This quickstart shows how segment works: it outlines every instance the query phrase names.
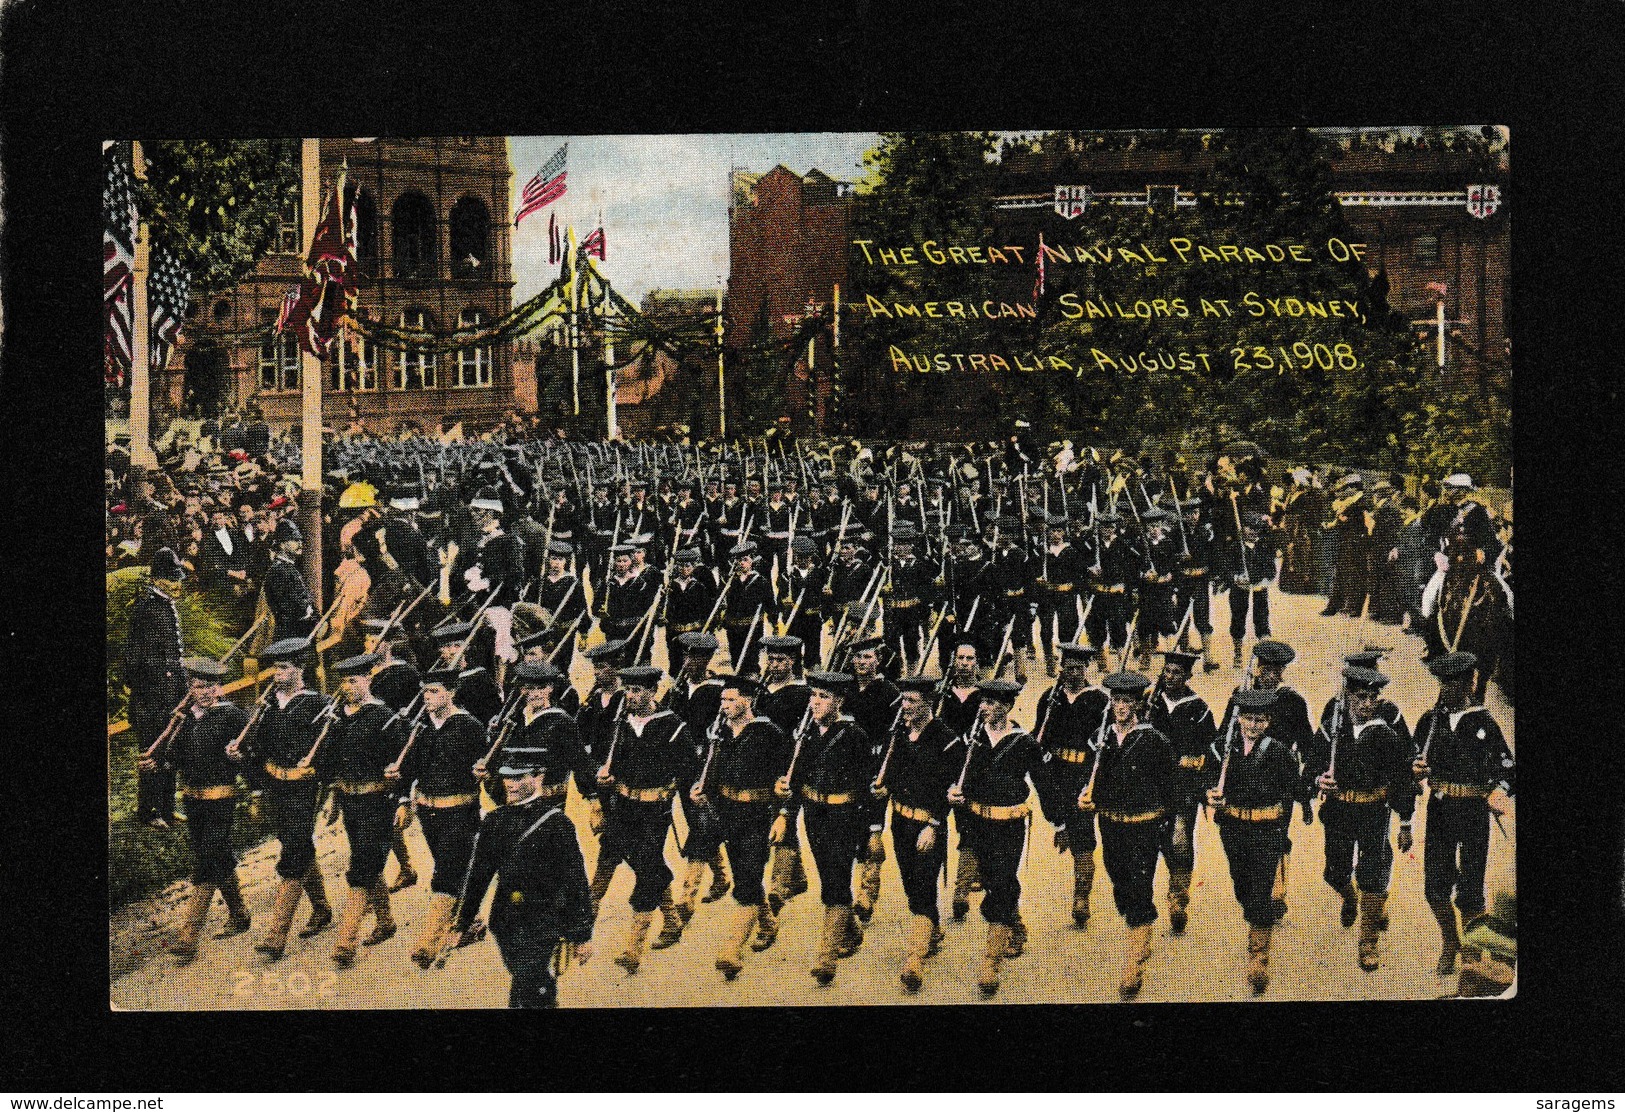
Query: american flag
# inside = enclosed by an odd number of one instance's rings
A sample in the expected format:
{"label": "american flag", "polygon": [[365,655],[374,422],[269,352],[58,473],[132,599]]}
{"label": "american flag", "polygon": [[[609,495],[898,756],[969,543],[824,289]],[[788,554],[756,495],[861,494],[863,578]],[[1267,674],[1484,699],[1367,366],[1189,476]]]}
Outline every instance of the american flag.
{"label": "american flag", "polygon": [[564,195],[566,191],[566,164],[568,143],[565,143],[551,156],[538,172],[524,187],[520,201],[520,208],[515,217],[514,222],[516,227],[525,216],[546,206]]}
{"label": "american flag", "polygon": [[189,304],[189,276],[169,249],[160,249],[149,281],[151,365],[161,370],[166,364],[170,348],[179,341],[179,332]]}
{"label": "american flag", "polygon": [[587,235],[581,244],[582,251],[586,254],[596,257],[601,260],[606,260],[606,244],[604,228],[600,227]]}
{"label": "american flag", "polygon": [[136,219],[132,178],[127,147],[124,143],[109,143],[103,149],[106,174],[104,189],[104,301],[106,317],[104,340],[104,359],[106,382],[121,387],[132,360],[134,239]]}

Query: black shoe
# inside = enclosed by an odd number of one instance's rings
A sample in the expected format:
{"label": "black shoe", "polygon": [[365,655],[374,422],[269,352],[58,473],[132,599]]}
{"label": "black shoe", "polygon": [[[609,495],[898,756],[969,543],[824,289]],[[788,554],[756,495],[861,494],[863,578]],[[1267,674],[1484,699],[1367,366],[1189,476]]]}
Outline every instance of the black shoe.
{"label": "black shoe", "polygon": [[1187,925],[1187,916],[1185,912],[1170,910],[1169,915],[1170,930],[1172,934],[1179,935],[1183,933]]}
{"label": "black shoe", "polygon": [[955,921],[963,921],[968,913],[969,907],[968,901],[954,900],[952,907],[952,916]]}
{"label": "black shoe", "polygon": [[1334,616],[1339,613],[1339,609],[1329,606],[1320,612],[1320,616],[1325,617]]}
{"label": "black shoe", "polygon": [[1275,899],[1273,902],[1273,913],[1277,921],[1278,921],[1287,914],[1288,906],[1284,899]]}
{"label": "black shoe", "polygon": [[305,927],[298,932],[299,938],[310,938],[328,928],[333,923],[333,916],[330,908],[314,908]]}
{"label": "black shoe", "polygon": [[1341,908],[1340,919],[1342,927],[1346,929],[1353,926],[1358,916],[1358,901],[1345,899]]}

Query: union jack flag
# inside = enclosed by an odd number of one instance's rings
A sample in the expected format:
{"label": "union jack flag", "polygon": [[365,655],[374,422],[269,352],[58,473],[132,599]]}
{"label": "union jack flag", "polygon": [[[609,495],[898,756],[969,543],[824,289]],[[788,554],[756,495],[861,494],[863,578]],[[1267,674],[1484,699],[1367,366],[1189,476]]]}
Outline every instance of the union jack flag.
{"label": "union jack flag", "polygon": [[127,145],[122,143],[104,143],[104,302],[106,318],[104,333],[104,373],[107,384],[121,387],[132,361],[134,241],[136,218],[133,185]]}
{"label": "union jack flag", "polygon": [[294,332],[301,349],[319,357],[331,344],[345,318],[354,310],[357,300],[355,253],[356,225],[354,205],[341,212],[342,177],[332,196],[324,205],[324,213],[315,231],[305,266],[306,274],[301,283],[286,294],[276,326],[276,332]]}
{"label": "union jack flag", "polygon": [[157,262],[149,279],[151,365],[161,370],[166,364],[171,347],[179,342],[181,326],[189,305],[189,276],[172,252],[166,248],[157,252]]}
{"label": "union jack flag", "polygon": [[604,228],[600,227],[587,235],[581,244],[581,249],[585,254],[596,257],[601,260],[606,260],[606,244]]}
{"label": "union jack flag", "polygon": [[520,208],[514,219],[515,227],[526,216],[545,207],[565,194],[567,173],[566,166],[568,143],[565,143],[551,156],[538,172],[524,187],[520,201]]}

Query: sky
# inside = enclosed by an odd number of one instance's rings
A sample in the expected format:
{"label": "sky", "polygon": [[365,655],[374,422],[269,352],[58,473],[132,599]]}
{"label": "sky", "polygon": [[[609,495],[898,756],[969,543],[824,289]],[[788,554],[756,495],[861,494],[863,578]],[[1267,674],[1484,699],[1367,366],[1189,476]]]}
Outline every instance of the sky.
{"label": "sky", "polygon": [[548,216],[557,213],[560,227],[574,226],[579,239],[598,226],[601,209],[608,255],[601,267],[619,291],[636,304],[649,289],[717,288],[726,282],[728,267],[728,216],[730,168],[764,173],[781,163],[800,175],[816,167],[838,181],[862,178],[861,156],[879,143],[874,133],[509,137],[514,197],[562,143],[568,141],[566,196],[525,218],[513,236],[514,303],[518,304],[537,294],[558,272],[548,261]]}

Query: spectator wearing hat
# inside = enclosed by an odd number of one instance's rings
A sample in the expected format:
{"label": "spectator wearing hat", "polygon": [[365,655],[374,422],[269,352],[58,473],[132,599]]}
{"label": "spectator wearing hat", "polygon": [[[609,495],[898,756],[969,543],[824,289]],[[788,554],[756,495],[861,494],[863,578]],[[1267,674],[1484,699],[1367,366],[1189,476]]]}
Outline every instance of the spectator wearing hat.
{"label": "spectator wearing hat", "polygon": [[340,705],[316,751],[315,765],[320,779],[334,786],[328,813],[329,824],[342,813],[350,859],[345,876],[350,892],[340,918],[332,959],[343,968],[355,960],[362,922],[369,910],[375,915],[375,929],[362,943],[375,946],[394,936],[397,929],[391,912],[389,890],[382,877],[392,846],[393,794],[384,772],[404,745],[405,731],[399,718],[371,691],[372,671],[380,662],[375,654],[361,654],[341,660],[332,670],[340,680]]}
{"label": "spectator wearing hat", "polygon": [[1171,933],[1180,935],[1186,927],[1195,859],[1196,818],[1208,788],[1219,778],[1213,755],[1217,729],[1210,707],[1188,684],[1198,655],[1171,649],[1166,654],[1161,674],[1148,708],[1147,721],[1169,740],[1175,762],[1171,811],[1159,848],[1168,868],[1168,912]]}
{"label": "spectator wearing hat", "polygon": [[1402,581],[1407,570],[1402,563],[1401,532],[1404,524],[1397,493],[1388,479],[1378,479],[1371,487],[1373,524],[1370,547],[1371,619],[1387,625],[1399,625],[1403,618]]}
{"label": "spectator wearing hat", "polygon": [[[784,804],[798,799],[805,817],[808,839],[819,876],[821,901],[826,912],[811,975],[821,984],[828,985],[836,975],[836,960],[854,953],[862,941],[862,929],[852,911],[852,879],[854,862],[863,844],[863,814],[859,805],[860,793],[866,797],[874,773],[869,761],[871,742],[860,726],[842,711],[853,681],[849,674],[817,672],[808,675],[810,717],[793,739],[793,754],[786,773],[775,782],[775,792]],[[785,806],[774,824],[775,841],[782,840],[793,812]]]}
{"label": "spectator wearing hat", "polygon": [[1220,765],[1219,775],[1205,793],[1205,801],[1213,809],[1234,892],[1249,928],[1248,949],[1249,957],[1248,980],[1255,994],[1263,994],[1269,983],[1268,964],[1273,928],[1279,917],[1272,887],[1283,849],[1282,818],[1289,818],[1292,802],[1302,793],[1298,760],[1287,745],[1270,734],[1272,712],[1279,698],[1276,689],[1251,688],[1236,693],[1237,730],[1226,741],[1222,755],[1214,746],[1213,757]]}
{"label": "spectator wearing hat", "polygon": [[1372,668],[1345,666],[1343,670],[1349,713],[1334,737],[1321,730],[1314,736],[1306,754],[1306,773],[1325,796],[1319,814],[1325,829],[1325,881],[1343,897],[1342,920],[1345,928],[1353,923],[1357,906],[1359,918],[1358,957],[1360,968],[1371,971],[1379,967],[1378,937],[1391,876],[1393,849],[1389,839],[1390,811],[1400,817],[1398,842],[1402,853],[1412,848],[1411,820],[1415,802],[1411,747],[1375,713],[1388,677]]}
{"label": "spectator wearing hat", "polygon": [[1365,491],[1363,477],[1357,472],[1351,472],[1338,481],[1332,493],[1332,518],[1325,526],[1336,534],[1337,559],[1330,594],[1322,616],[1341,614],[1357,617],[1362,616],[1371,588],[1369,578],[1372,553],[1372,539],[1376,523],[1370,500]]}
{"label": "spectator wearing hat", "polygon": [[[175,602],[186,574],[173,549],[159,548],[151,561],[149,580],[130,609],[123,659],[123,678],[130,691],[128,718],[140,751],[146,751],[160,736],[176,707],[189,690],[182,662],[183,648],[179,615]],[[167,827],[174,819],[175,773],[157,766],[138,774],[137,820],[159,827]]]}
{"label": "spectator wearing hat", "polygon": [[994,678],[981,684],[978,729],[950,744],[942,759],[959,773],[947,790],[946,801],[959,810],[962,838],[973,854],[986,892],[980,910],[989,927],[977,983],[983,995],[993,995],[999,987],[999,969],[1004,958],[1021,954],[1025,932],[1021,921],[1019,868],[1030,811],[1027,801],[1035,781],[1044,815],[1053,823],[1064,824],[1067,820],[1052,790],[1054,782],[1039,771],[1047,756],[1033,737],[1008,719],[1021,685]]}
{"label": "spectator wearing hat", "polygon": [[757,657],[759,640],[766,625],[777,618],[777,606],[771,584],[755,567],[759,551],[754,541],[734,547],[729,553],[734,569],[724,587],[723,624],[728,634],[729,647],[733,657],[733,671],[740,675],[756,675],[760,669]]}
{"label": "spectator wearing hat", "polygon": [[205,532],[200,551],[199,584],[210,592],[222,608],[234,612],[242,610],[242,600],[250,596],[253,588],[249,570],[250,553],[247,539],[239,528],[228,505],[221,503],[211,511],[209,529]]}
{"label": "spectator wearing hat", "polygon": [[170,952],[183,962],[193,959],[216,890],[222,894],[230,918],[219,938],[241,934],[252,926],[240,891],[231,839],[239,765],[226,751],[247,724],[247,713],[222,699],[221,683],[226,667],[208,658],[188,658],[183,662],[188,679],[188,702],[167,745],[151,757],[143,757],[138,766],[142,774],[179,770],[186,784],[182,795],[186,811],[188,840],[193,857],[192,892]]}
{"label": "spectator wearing hat", "polygon": [[333,918],[316,855],[314,837],[320,785],[309,757],[322,727],[327,704],[323,697],[305,686],[305,670],[310,651],[309,639],[297,637],[272,642],[260,656],[273,664],[273,683],[262,698],[255,727],[238,747],[228,747],[228,755],[240,754],[263,769],[265,792],[280,848],[276,866],[279,884],[274,900],[271,926],[256,948],[274,961],[283,957],[288,933],[302,893],[310,898],[311,914],[299,936],[308,939],[328,927]]}
{"label": "spectator wearing hat", "polygon": [[790,760],[789,738],[770,720],[755,711],[762,685],[747,677],[730,676],[719,681],[719,712],[705,735],[705,758],[696,766],[699,771],[687,793],[692,804],[714,816],[715,838],[726,849],[734,870],[733,889],[737,911],[715,965],[730,982],[743,970],[743,948],[756,932],[753,949],[761,952],[773,944],[777,933],[777,919],[767,902],[764,884],[769,855],[769,837],[775,810],[774,782]]}
{"label": "spectator wearing hat", "polygon": [[494,879],[496,886],[489,929],[511,978],[510,1008],[556,1008],[558,971],[572,959],[583,964],[591,958],[593,915],[583,858],[576,832],[564,813],[562,801],[545,791],[546,756],[518,748],[509,751],[496,771],[502,779],[507,802],[481,819],[477,843],[449,941],[455,946],[473,938],[477,913]]}
{"label": "spectator wearing hat", "polygon": [[1330,500],[1307,466],[1292,469],[1290,475],[1291,485],[1286,493],[1281,511],[1283,543],[1283,556],[1279,584],[1283,593],[1304,594],[1315,593],[1318,579],[1317,570],[1323,525],[1330,510]]}
{"label": "spectator wearing hat", "polygon": [[1478,660],[1471,653],[1459,652],[1438,657],[1427,665],[1440,684],[1438,700],[1419,720],[1416,736],[1422,743],[1411,769],[1417,781],[1426,781],[1426,836],[1423,847],[1424,895],[1440,927],[1443,944],[1436,971],[1441,976],[1452,972],[1461,946],[1457,926],[1457,911],[1464,924],[1485,911],[1485,874],[1491,821],[1508,812],[1514,789],[1515,762],[1500,727],[1485,707],[1471,702]]}
{"label": "spectator wearing hat", "polygon": [[1489,512],[1475,496],[1476,487],[1469,474],[1455,473],[1445,477],[1440,483],[1441,501],[1424,516],[1424,539],[1430,553],[1444,551],[1454,531],[1460,529],[1475,563],[1492,565],[1500,547]]}
{"label": "spectator wearing hat", "polygon": [[1144,966],[1150,955],[1152,925],[1158,916],[1153,897],[1153,884],[1162,831],[1175,798],[1173,751],[1165,735],[1140,718],[1149,681],[1141,675],[1120,671],[1107,676],[1103,682],[1111,697],[1111,721],[1098,734],[1096,763],[1089,781],[1077,798],[1078,810],[1097,812],[1104,866],[1112,881],[1114,903],[1129,928],[1128,950],[1119,990],[1124,999],[1136,996],[1142,987]]}
{"label": "spectator wearing hat", "polygon": [[632,974],[638,971],[656,907],[662,912],[663,927],[652,948],[661,949],[676,944],[686,923],[676,909],[671,888],[672,874],[664,859],[664,847],[672,815],[672,797],[678,785],[694,782],[694,745],[681,718],[671,712],[657,709],[656,695],[661,675],[659,668],[635,666],[619,670],[624,697],[622,714],[615,720],[608,750],[595,777],[600,793],[613,791],[616,797],[607,814],[601,855],[630,865],[636,879],[630,898],[632,920],[625,949],[614,961]]}
{"label": "spectator wearing hat", "polygon": [[1474,701],[1483,702],[1490,676],[1494,674],[1509,643],[1512,627],[1509,595],[1495,575],[1495,566],[1470,536],[1468,525],[1463,521],[1452,525],[1443,551],[1434,554],[1435,569],[1422,594],[1420,610],[1422,635],[1427,646],[1424,662],[1451,652],[1471,652],[1479,661]]}
{"label": "spectator wearing hat", "polygon": [[425,970],[434,962],[452,918],[467,870],[479,821],[478,784],[472,769],[486,750],[486,731],[480,721],[455,703],[461,676],[454,669],[431,670],[424,678],[422,716],[417,719],[400,754],[384,773],[401,790],[394,824],[403,829],[414,813],[420,823],[433,865],[430,900],[423,927],[409,956]]}
{"label": "spectator wearing hat", "polygon": [[683,659],[683,638],[688,634],[700,632],[709,618],[717,597],[718,590],[714,570],[702,566],[700,549],[690,546],[677,549],[674,555],[674,571],[667,588],[663,613],[668,663],[676,668]]}

